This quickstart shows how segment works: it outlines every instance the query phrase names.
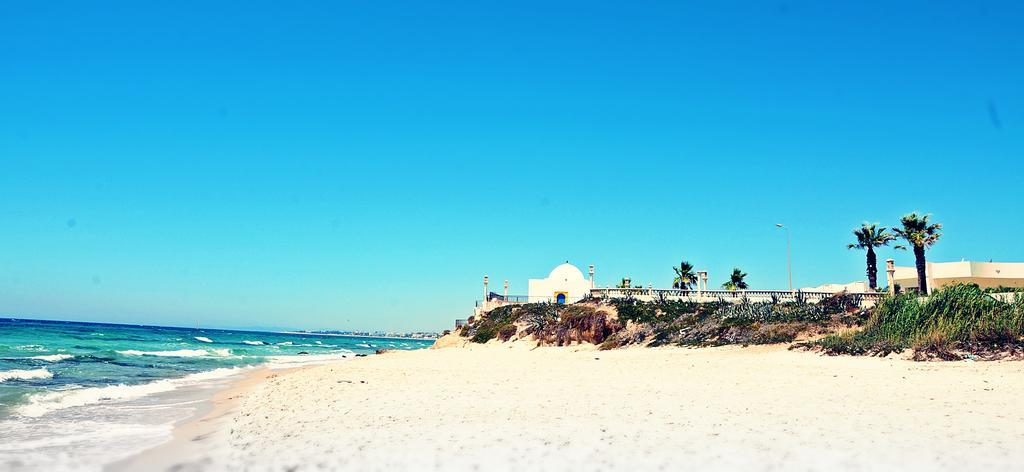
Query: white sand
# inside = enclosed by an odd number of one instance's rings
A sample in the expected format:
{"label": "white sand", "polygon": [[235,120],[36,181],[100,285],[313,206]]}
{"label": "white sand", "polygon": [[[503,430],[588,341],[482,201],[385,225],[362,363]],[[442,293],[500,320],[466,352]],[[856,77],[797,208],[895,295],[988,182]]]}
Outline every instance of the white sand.
{"label": "white sand", "polygon": [[827,357],[775,347],[694,349],[640,348],[602,352],[573,348],[538,348],[490,346],[393,353],[303,370],[270,379],[244,394],[220,433],[223,446],[200,457],[180,454],[183,470],[282,470],[297,466],[299,470],[629,470],[953,470],[972,469],[1021,470],[1024,455],[1024,364],[1017,362],[916,363],[897,358]]}

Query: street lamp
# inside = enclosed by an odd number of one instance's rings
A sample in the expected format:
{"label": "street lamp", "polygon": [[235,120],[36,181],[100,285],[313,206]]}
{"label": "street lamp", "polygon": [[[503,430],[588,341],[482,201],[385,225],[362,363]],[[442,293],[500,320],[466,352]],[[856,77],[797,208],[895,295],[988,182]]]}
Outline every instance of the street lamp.
{"label": "street lamp", "polygon": [[791,252],[791,242],[790,231],[788,227],[781,224],[776,224],[776,228],[784,229],[786,233],[787,249],[787,264],[789,284],[789,288],[790,292],[793,292],[792,275]]}

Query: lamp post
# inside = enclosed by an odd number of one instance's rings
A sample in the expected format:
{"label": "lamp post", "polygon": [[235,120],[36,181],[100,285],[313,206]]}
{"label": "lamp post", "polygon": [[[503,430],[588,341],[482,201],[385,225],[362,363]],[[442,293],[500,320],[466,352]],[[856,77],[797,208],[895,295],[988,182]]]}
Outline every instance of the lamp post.
{"label": "lamp post", "polygon": [[788,272],[789,288],[790,292],[793,292],[792,275],[791,252],[791,242],[790,231],[788,227],[781,224],[776,224],[776,227],[779,228],[784,229],[786,233],[787,251],[787,266]]}

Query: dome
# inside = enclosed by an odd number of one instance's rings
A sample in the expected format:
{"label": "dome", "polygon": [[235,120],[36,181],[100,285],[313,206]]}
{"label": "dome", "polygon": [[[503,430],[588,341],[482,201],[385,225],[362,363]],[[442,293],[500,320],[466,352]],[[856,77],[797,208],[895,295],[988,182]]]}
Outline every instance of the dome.
{"label": "dome", "polygon": [[557,280],[566,282],[580,280],[586,280],[581,270],[575,266],[567,262],[556,267],[549,274],[548,279],[553,280]]}

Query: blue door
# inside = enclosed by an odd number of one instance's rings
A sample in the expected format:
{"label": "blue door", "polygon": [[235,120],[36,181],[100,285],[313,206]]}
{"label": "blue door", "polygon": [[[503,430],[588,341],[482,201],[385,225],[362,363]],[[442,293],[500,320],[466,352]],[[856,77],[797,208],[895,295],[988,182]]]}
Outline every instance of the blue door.
{"label": "blue door", "polygon": [[556,298],[556,303],[559,304],[565,304],[566,302],[566,295],[563,293],[559,293]]}

